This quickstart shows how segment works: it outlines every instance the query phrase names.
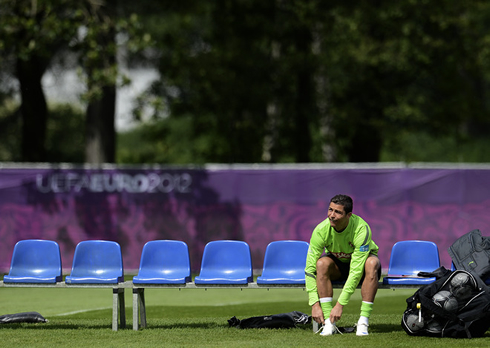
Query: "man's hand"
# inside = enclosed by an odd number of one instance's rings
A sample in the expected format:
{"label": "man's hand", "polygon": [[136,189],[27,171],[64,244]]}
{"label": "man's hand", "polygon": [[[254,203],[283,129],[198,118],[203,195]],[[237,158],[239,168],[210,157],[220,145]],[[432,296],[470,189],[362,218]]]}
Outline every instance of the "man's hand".
{"label": "man's hand", "polygon": [[343,305],[341,305],[338,301],[335,306],[333,308],[330,314],[330,320],[333,324],[334,323],[341,319],[341,318],[343,311]]}
{"label": "man's hand", "polygon": [[321,307],[320,302],[316,302],[312,307],[312,318],[318,323],[323,325],[325,322],[323,312]]}

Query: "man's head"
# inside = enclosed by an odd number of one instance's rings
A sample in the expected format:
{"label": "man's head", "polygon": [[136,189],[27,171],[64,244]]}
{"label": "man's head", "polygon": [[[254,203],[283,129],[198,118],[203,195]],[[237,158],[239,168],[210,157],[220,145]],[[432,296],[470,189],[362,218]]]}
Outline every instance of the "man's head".
{"label": "man's head", "polygon": [[351,213],[353,210],[353,201],[351,197],[346,195],[339,194],[331,198],[330,202],[332,202],[339,205],[343,205],[345,213]]}
{"label": "man's head", "polygon": [[328,217],[330,221],[330,225],[337,231],[340,232],[344,230],[348,226],[349,220],[352,214],[353,203],[351,197],[344,195],[335,195],[331,200],[329,206],[328,213]]}

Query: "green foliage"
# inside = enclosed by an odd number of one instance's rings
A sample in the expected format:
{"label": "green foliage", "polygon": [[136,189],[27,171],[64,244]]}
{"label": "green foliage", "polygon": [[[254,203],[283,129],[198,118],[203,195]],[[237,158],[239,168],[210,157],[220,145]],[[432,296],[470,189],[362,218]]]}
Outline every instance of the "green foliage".
{"label": "green foliage", "polygon": [[[441,0],[437,6],[426,0],[359,2],[308,0],[279,1],[237,0],[165,2],[37,0],[0,1],[0,69],[12,71],[16,59],[41,68],[26,76],[41,75],[61,47],[75,50],[79,55],[79,67],[87,86],[83,98],[97,117],[111,123],[112,114],[107,107],[114,99],[113,89],[130,84],[129,79],[121,73],[116,57],[126,59],[130,64],[157,67],[160,77],[139,99],[134,113],[137,120],[145,120],[148,112],[152,121],[135,131],[135,135],[120,134],[118,163],[201,163],[212,162],[235,163],[273,162],[374,161],[396,158],[429,158],[433,161],[445,158],[487,159],[485,155],[468,156],[459,152],[475,152],[474,141],[483,149],[489,130],[490,37],[487,23],[490,16],[490,4],[485,0],[465,1]],[[430,150],[432,141],[446,143],[447,156],[436,155],[437,151],[425,151],[427,156],[415,156],[399,151],[391,155],[389,149],[404,148],[405,134],[424,135]],[[112,140],[112,134],[106,129],[95,131],[100,124],[90,118],[88,134],[104,134]],[[38,92],[38,104],[25,102],[39,111],[43,100]]]}
{"label": "green foliage", "polygon": [[84,0],[81,15],[82,21],[80,29],[81,34],[73,42],[72,46],[79,54],[80,69],[79,74],[87,85],[87,89],[81,98],[87,102],[101,99],[104,92],[104,87],[116,85],[122,87],[129,85],[131,81],[120,69],[116,57],[122,48],[129,53],[135,53],[143,50],[153,43],[149,34],[143,31],[140,19],[136,13],[127,11],[128,5],[124,2],[110,0],[103,2]]}
{"label": "green foliage", "polygon": [[119,133],[117,143],[117,163],[131,164],[146,163],[169,163],[161,159],[162,154],[165,153],[163,146],[160,140],[164,138],[158,139],[153,138],[147,133],[151,133],[153,127],[150,125],[144,125],[142,126],[130,131]]}
{"label": "green foliage", "polygon": [[151,27],[153,21],[149,21],[149,30],[154,29],[153,35],[159,43],[160,58],[159,63],[163,78],[158,85],[154,86],[152,92],[165,98],[172,119],[192,117],[188,135],[197,141],[194,152],[198,161],[217,162],[253,162],[262,155],[262,141],[265,131],[267,102],[274,87],[271,82],[270,71],[274,69],[270,58],[268,33],[272,25],[269,19],[271,3],[256,2],[252,4],[243,2],[225,2],[221,4],[201,3],[191,6],[185,14],[181,14],[181,9],[176,9],[158,18],[158,27]]}
{"label": "green foliage", "polygon": [[16,161],[20,160],[20,143],[18,134],[20,133],[20,117],[18,111],[18,104],[11,99],[5,99],[0,107],[0,135],[2,139],[0,143],[0,161]]}
{"label": "green foliage", "polygon": [[383,150],[402,129],[416,133],[425,130],[435,137],[468,137],[490,130],[486,92],[488,83],[488,37],[485,23],[490,11],[486,1],[464,2],[442,1],[439,7],[425,0],[379,1],[375,4],[364,0],[353,6],[351,2],[295,1],[286,2],[222,1],[210,3],[187,2],[187,7],[176,5],[168,6],[162,14],[146,15],[144,25],[158,44],[155,48],[161,80],[152,86],[149,94],[165,100],[164,123],[172,123],[171,119],[190,118],[187,138],[200,140],[200,144],[189,146],[203,149],[203,140],[208,151],[191,151],[194,157],[191,162],[231,162],[378,161]]}
{"label": "green foliage", "polygon": [[[47,127],[46,147],[48,160],[52,162],[60,162],[83,163],[84,155],[84,112],[68,104],[55,104],[49,106],[49,111],[51,116],[48,120]],[[0,110],[0,134],[2,141],[0,144],[0,161],[14,162],[21,161],[20,150],[21,143],[18,134],[20,133],[21,121],[18,110],[19,105],[10,99]]]}
{"label": "green foliage", "polygon": [[490,162],[489,142],[487,138],[477,138],[471,139],[458,137],[444,136],[435,136],[426,132],[416,132],[399,131],[397,135],[396,139],[390,137],[390,141],[386,141],[381,153],[381,161],[392,162],[438,162],[461,163],[486,163]]}
{"label": "green foliage", "polygon": [[[218,139],[208,139],[206,133],[197,138],[192,138],[189,131],[192,120],[190,117],[174,120],[173,128],[167,128],[163,133],[161,122],[143,125],[118,135],[117,163],[124,164],[156,163],[169,164],[205,164],[207,154],[218,150],[211,147]],[[380,162],[437,162],[460,163],[490,163],[489,143],[487,137],[458,137],[433,134],[423,131],[411,131],[401,129],[386,136],[380,151]],[[323,159],[323,148],[321,147],[320,134],[312,129],[315,145],[311,151],[312,162],[320,163]],[[282,163],[294,163],[294,157],[282,157]],[[347,162],[346,158],[338,158],[342,162]],[[225,148],[227,144],[222,144]]]}
{"label": "green foliage", "polygon": [[0,18],[2,25],[0,28],[0,50],[7,54],[11,53],[23,60],[27,60],[34,55],[45,57],[51,57],[60,44],[60,43],[69,41],[75,33],[82,17],[82,13],[79,7],[73,1],[67,0],[43,0],[41,1],[21,0],[15,1],[2,1],[0,5]]}
{"label": "green foliage", "polygon": [[19,135],[21,143],[20,160],[32,162],[41,162],[47,160],[45,147],[47,118],[47,105],[41,82],[42,78],[54,55],[67,46],[72,38],[76,33],[80,22],[79,2],[74,3],[66,0],[50,0],[38,1],[20,0],[18,1],[6,1],[0,2],[0,21],[2,25],[0,29],[0,55],[12,70],[7,72],[5,76],[14,76],[18,81],[18,90],[21,102],[19,113],[21,118]]}
{"label": "green foliage", "polygon": [[84,146],[85,144],[85,116],[83,111],[68,104],[51,105],[49,112],[50,116],[48,120],[47,129],[46,144],[47,158],[49,162],[83,163],[85,154]]}
{"label": "green foliage", "polygon": [[[132,12],[128,15],[125,11],[128,1],[103,1],[85,0],[81,1],[61,0],[20,0],[0,2],[0,20],[3,24],[0,28],[0,68],[4,69],[5,76],[14,76],[18,79],[21,98],[20,127],[17,134],[21,134],[21,156],[11,155],[9,158],[24,161],[46,161],[61,160],[83,162],[83,158],[70,149],[63,153],[73,152],[72,156],[64,157],[54,144],[48,144],[49,149],[45,149],[48,118],[44,93],[41,83],[43,75],[58,53],[66,54],[70,49],[79,54],[82,74],[87,86],[81,100],[88,103],[87,120],[88,147],[89,159],[102,158],[108,161],[114,161],[114,125],[115,91],[116,85],[123,86],[129,84],[129,79],[120,73],[116,58],[120,44],[125,46],[128,51],[141,50],[152,40],[140,30],[138,16]],[[93,141],[94,135],[102,141]],[[76,147],[86,142],[77,142]],[[95,146],[102,145],[102,149]]]}
{"label": "green foliage", "polygon": [[212,132],[203,132],[194,136],[192,131],[193,123],[192,117],[188,116],[175,119],[168,119],[143,125],[133,130],[122,133],[118,135],[118,140],[117,163],[153,163],[176,164],[186,164],[190,163],[201,164],[205,163],[205,159],[209,153],[220,153],[220,148],[225,148],[228,146],[224,143],[219,144],[220,138],[218,137],[213,138]]}

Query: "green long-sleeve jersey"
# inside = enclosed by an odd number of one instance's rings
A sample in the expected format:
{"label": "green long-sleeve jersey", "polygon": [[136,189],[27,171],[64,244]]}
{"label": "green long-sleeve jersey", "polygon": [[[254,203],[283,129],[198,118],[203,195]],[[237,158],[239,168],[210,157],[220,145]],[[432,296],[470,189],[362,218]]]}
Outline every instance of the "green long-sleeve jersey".
{"label": "green long-sleeve jersey", "polygon": [[338,300],[341,305],[346,305],[359,283],[362,277],[366,260],[370,254],[377,255],[379,248],[372,239],[371,230],[368,224],[359,216],[352,214],[345,230],[339,233],[331,226],[328,218],[319,224],[314,230],[311,237],[306,263],[305,274],[306,289],[308,294],[310,306],[319,301],[316,280],[316,263],[324,251],[329,252],[343,262],[350,263],[350,272]]}

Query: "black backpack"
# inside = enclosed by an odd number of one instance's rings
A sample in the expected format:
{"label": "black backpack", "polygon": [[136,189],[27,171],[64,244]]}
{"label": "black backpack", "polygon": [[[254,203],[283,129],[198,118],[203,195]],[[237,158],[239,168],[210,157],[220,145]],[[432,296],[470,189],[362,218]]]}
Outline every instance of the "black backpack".
{"label": "black backpack", "polygon": [[463,270],[450,271],[442,267],[433,273],[439,278],[432,283],[424,286],[417,290],[414,295],[407,299],[407,308],[403,314],[401,325],[408,335],[421,336],[462,338],[482,337],[490,327],[490,288],[477,276],[470,272]]}
{"label": "black backpack", "polygon": [[469,271],[479,276],[484,280],[490,277],[490,237],[484,237],[478,228],[467,233],[459,238],[448,248],[448,252],[452,259],[455,269],[461,269]]}

